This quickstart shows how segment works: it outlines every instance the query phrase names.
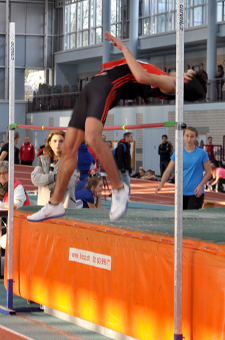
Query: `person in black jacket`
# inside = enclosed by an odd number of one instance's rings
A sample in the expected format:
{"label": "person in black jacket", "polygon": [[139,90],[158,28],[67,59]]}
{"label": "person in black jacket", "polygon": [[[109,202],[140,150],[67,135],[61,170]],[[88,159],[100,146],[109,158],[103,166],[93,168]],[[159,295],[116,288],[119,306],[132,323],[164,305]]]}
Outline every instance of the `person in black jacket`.
{"label": "person in black jacket", "polygon": [[224,79],[224,73],[223,66],[221,65],[216,66],[218,67],[217,71],[214,76],[214,78],[219,79],[216,82],[217,94],[217,98],[218,100],[222,100],[223,98],[222,87],[223,89],[224,82],[223,77]]}
{"label": "person in black jacket", "polygon": [[162,134],[162,144],[159,145],[158,149],[158,153],[160,156],[160,168],[161,176],[162,176],[170,161],[170,157],[172,152],[172,148],[171,144],[167,141],[168,136],[164,134],[163,136]]}
{"label": "person in black jacket", "polygon": [[133,140],[133,136],[131,132],[128,132],[124,133],[123,137],[118,144],[117,149],[117,156],[116,154],[117,159],[117,163],[121,180],[126,183],[129,187],[130,189],[130,174],[132,173],[131,164],[130,144]]}

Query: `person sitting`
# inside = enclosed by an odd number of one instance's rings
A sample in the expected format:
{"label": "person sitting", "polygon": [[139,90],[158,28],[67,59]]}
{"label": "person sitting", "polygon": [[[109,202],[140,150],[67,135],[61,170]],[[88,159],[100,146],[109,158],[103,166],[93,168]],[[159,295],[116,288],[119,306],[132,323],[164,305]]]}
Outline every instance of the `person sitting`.
{"label": "person sitting", "polygon": [[147,169],[147,174],[144,178],[145,180],[158,181],[158,178],[156,176],[154,171],[149,169],[148,171]]}
{"label": "person sitting", "polygon": [[[80,190],[77,192],[75,192],[75,195],[78,205],[81,200],[83,204],[83,208],[91,208],[89,209],[101,208],[101,198],[102,194],[103,182],[101,178],[97,177],[92,177],[88,179],[88,182],[84,189]],[[95,197],[96,199],[97,197],[96,202],[95,201]]]}
{"label": "person sitting", "polygon": [[[8,209],[8,203],[9,205],[8,198],[8,179],[9,181],[8,173],[9,165],[8,161],[0,161],[0,209]],[[23,185],[18,179],[14,178],[14,208],[16,209],[21,207],[30,205],[30,203],[29,198]]]}
{"label": "person sitting", "polygon": [[146,171],[144,169],[140,169],[139,171],[140,177],[138,178],[142,179],[145,179],[146,175]]}
{"label": "person sitting", "polygon": [[131,174],[131,178],[139,178],[140,179],[145,173],[145,171],[141,165],[138,170],[138,172],[137,172],[132,175]]}
{"label": "person sitting", "polygon": [[[9,205],[8,188],[8,183],[9,177],[8,175],[9,165],[8,161],[0,161],[0,210],[5,209],[3,210],[8,209]],[[15,209],[19,208],[23,206],[29,206],[30,204],[29,198],[27,193],[23,185],[18,179],[14,178],[14,207]],[[6,245],[6,234],[5,234],[1,236],[0,241],[0,247],[4,249],[5,249]]]}
{"label": "person sitting", "polygon": [[210,163],[211,169],[212,178],[213,178],[209,184],[209,188],[212,189],[214,188],[216,192],[225,192],[225,169],[223,168],[217,167],[217,169],[213,163]]}
{"label": "person sitting", "polygon": [[[44,154],[39,157],[38,162],[35,168],[31,174],[31,180],[34,185],[38,187],[38,196],[37,205],[45,205],[49,200],[51,196],[54,191],[61,155],[61,151],[62,145],[64,141],[65,136],[65,132],[61,130],[52,130],[48,136],[45,149]],[[75,196],[74,195],[75,187],[75,183],[77,175],[77,171],[75,170],[72,175],[68,184],[67,189],[64,196],[63,203],[64,208],[68,208],[72,209],[76,208]]]}

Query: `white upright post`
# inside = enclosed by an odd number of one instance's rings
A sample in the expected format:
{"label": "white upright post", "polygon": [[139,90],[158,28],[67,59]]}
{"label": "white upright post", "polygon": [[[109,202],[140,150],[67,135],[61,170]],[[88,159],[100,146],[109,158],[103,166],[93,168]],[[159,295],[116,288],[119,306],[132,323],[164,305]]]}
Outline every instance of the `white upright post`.
{"label": "white upright post", "polygon": [[15,117],[15,23],[10,23],[9,32],[9,198],[8,221],[8,240],[7,263],[7,299],[6,304],[8,308],[13,309],[13,232],[14,210],[14,130],[10,130],[10,125],[14,123]]}
{"label": "white upright post", "polygon": [[184,82],[184,0],[177,0],[177,18],[176,41],[176,119],[175,142],[175,179],[176,177],[175,186],[175,215],[174,236],[175,240],[174,265],[174,340],[183,340],[182,329],[182,250],[183,242],[182,244],[183,236],[183,133],[181,128],[183,121],[183,104]]}

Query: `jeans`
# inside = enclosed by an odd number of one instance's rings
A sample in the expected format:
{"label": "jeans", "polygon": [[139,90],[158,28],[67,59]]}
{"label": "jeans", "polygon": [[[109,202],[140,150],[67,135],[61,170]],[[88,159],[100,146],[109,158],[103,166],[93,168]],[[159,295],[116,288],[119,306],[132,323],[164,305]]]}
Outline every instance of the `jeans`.
{"label": "jeans", "polygon": [[122,182],[128,185],[128,186],[130,190],[130,181],[129,172],[130,171],[126,170],[126,176],[123,175],[121,171],[122,170],[119,170],[119,174]]}

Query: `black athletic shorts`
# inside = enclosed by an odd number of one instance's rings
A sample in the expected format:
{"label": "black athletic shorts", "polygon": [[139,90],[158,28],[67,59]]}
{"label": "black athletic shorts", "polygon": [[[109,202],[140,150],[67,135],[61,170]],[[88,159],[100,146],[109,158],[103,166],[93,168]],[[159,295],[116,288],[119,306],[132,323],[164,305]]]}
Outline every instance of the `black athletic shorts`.
{"label": "black athletic shorts", "polygon": [[104,124],[109,110],[116,106],[121,99],[133,99],[139,96],[145,99],[152,97],[161,97],[166,98],[158,88],[153,88],[150,86],[137,83],[127,64],[117,66],[93,78],[84,88],[76,102],[69,125],[70,127],[74,127],[85,131],[85,122],[87,117],[94,117],[100,120]]}
{"label": "black athletic shorts", "polygon": [[183,210],[186,210],[201,209],[203,205],[204,199],[204,194],[203,194],[199,197],[194,196],[196,195],[190,196],[183,196]]}

